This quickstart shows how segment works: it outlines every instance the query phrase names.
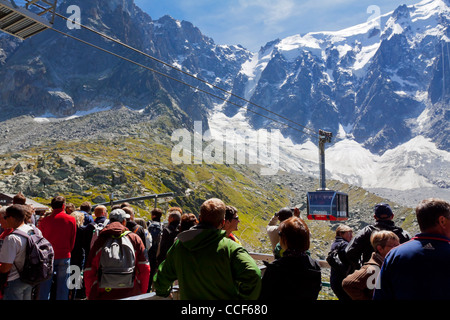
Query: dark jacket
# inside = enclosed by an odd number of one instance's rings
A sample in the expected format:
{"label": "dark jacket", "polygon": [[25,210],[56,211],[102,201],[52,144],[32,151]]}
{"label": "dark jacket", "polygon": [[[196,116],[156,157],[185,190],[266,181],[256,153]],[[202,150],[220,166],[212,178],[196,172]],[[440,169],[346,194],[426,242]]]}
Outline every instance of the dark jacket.
{"label": "dark jacket", "polygon": [[170,224],[166,227],[162,231],[156,258],[157,264],[158,265],[163,261],[165,260],[168,251],[173,244],[179,232],[178,225],[179,227],[179,221],[175,221]]}
{"label": "dark jacket", "polygon": [[92,222],[87,225],[84,226],[84,239],[85,237],[84,243],[85,259],[86,257],[86,260],[89,255],[90,250],[91,246],[91,242],[97,225],[101,223],[102,224],[108,219],[104,216],[99,216],[101,217],[98,217]]}
{"label": "dark jacket", "polygon": [[410,241],[392,249],[385,258],[379,277],[379,285],[375,288],[374,299],[377,300],[450,300],[450,278],[448,274],[450,267],[450,239],[438,234],[432,234],[422,233],[417,235]]}
{"label": "dark jacket", "polygon": [[149,281],[150,267],[144,252],[144,245],[138,236],[134,233],[130,233],[126,235],[130,240],[135,250],[135,258],[136,262],[135,269],[135,280],[133,288],[113,289],[109,291],[98,287],[98,274],[102,249],[108,239],[112,236],[119,236],[129,229],[118,222],[112,222],[105,227],[100,233],[98,238],[91,249],[89,256],[87,260],[84,275],[86,290],[86,295],[89,300],[106,300],[119,299],[141,294],[146,293],[147,291]]}
{"label": "dark jacket", "polygon": [[390,220],[379,220],[373,225],[367,226],[360,231],[358,233],[350,242],[347,247],[346,250],[347,257],[353,268],[355,270],[359,269],[365,262],[369,261],[374,250],[370,242],[370,237],[373,231],[378,230],[385,230],[394,232],[399,238],[400,244],[401,244],[411,239],[410,235],[400,227],[394,225],[394,221]]}
{"label": "dark jacket", "polygon": [[[77,229],[75,243],[71,253],[70,265],[76,265],[82,269],[84,268],[84,266],[86,259],[87,255],[86,254],[86,247],[88,248],[89,247],[89,243],[87,241],[87,231],[85,227],[86,226],[77,226]],[[89,253],[88,251],[87,254]]]}
{"label": "dark jacket", "polygon": [[130,220],[131,221],[127,221],[126,226],[128,229],[138,235],[141,239],[145,247],[146,240],[145,231],[143,227],[139,225],[135,222]]}
{"label": "dark jacket", "polygon": [[94,221],[95,224],[104,223],[107,218],[106,216],[98,216],[100,217],[96,217],[96,219]]}
{"label": "dark jacket", "polygon": [[316,261],[304,253],[293,254],[288,250],[284,252],[282,259],[278,259],[267,265],[267,268],[264,273],[262,279],[262,288],[260,296],[260,300],[316,300],[321,289],[321,271],[320,267]]}
{"label": "dark jacket", "polygon": [[342,281],[346,276],[350,266],[349,262],[346,255],[346,247],[348,246],[349,242],[340,236],[336,236],[335,240],[331,246],[330,251],[332,251],[336,249],[338,253],[338,257],[342,266],[338,269],[331,266],[330,277],[330,285],[333,291],[340,300],[350,300],[350,298],[347,294],[342,288]]}

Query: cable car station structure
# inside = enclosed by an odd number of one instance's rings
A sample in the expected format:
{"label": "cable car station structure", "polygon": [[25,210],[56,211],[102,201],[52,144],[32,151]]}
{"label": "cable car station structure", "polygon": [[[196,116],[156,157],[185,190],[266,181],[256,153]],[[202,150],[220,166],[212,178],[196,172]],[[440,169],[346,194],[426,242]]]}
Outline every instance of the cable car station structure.
{"label": "cable car station structure", "polygon": [[[45,30],[51,28],[54,21],[54,17],[55,13],[57,0],[26,0],[25,8],[16,5],[14,1],[4,0],[0,0],[0,30],[14,36],[24,40]],[[29,7],[39,3],[39,9],[36,9],[35,12],[29,10]],[[51,16],[50,21],[45,17],[49,15]]]}

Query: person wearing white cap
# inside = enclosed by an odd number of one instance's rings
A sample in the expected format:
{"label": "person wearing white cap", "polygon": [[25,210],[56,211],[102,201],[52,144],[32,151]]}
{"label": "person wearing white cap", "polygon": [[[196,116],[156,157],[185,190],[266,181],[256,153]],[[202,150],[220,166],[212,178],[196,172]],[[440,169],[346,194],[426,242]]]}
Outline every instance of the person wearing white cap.
{"label": "person wearing white cap", "polygon": [[109,215],[109,220],[112,222],[119,222],[124,225],[126,225],[126,219],[130,219],[130,215],[126,213],[123,209],[114,209]]}

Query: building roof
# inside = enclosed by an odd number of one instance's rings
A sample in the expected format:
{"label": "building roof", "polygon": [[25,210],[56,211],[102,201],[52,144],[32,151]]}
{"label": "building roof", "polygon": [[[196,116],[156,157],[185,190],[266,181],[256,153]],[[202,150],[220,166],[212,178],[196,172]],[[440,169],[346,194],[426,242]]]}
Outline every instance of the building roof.
{"label": "building roof", "polygon": [[[49,209],[49,207],[40,203],[37,202],[31,199],[27,198],[26,199],[26,204],[32,205],[35,209],[41,209],[41,210],[45,209],[45,210]],[[4,195],[12,199],[16,195],[14,194],[4,193],[0,193],[0,195]]]}

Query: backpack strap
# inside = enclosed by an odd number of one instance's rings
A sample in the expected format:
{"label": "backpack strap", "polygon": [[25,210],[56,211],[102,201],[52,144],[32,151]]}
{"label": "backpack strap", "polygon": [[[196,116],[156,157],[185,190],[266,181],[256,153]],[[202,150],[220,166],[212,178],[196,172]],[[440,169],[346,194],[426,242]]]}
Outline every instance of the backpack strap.
{"label": "backpack strap", "polygon": [[126,231],[125,231],[119,236],[122,237],[129,234],[129,233],[133,233],[132,232],[128,230]]}
{"label": "backpack strap", "polygon": [[14,229],[11,233],[11,234],[15,234],[26,238],[29,239],[30,235],[27,233],[23,231],[18,229]]}
{"label": "backpack strap", "polygon": [[129,234],[129,233],[133,233],[129,230],[124,231],[122,234],[121,234],[118,236],[112,235],[112,238],[117,239],[121,238]]}
{"label": "backpack strap", "polygon": [[[30,249],[29,248],[30,235],[27,233],[23,231],[18,229],[14,229],[10,234],[14,234],[26,238],[27,241],[26,246],[26,257]],[[19,274],[23,271],[21,269],[20,271],[14,260],[13,264]]]}
{"label": "backpack strap", "polygon": [[93,222],[88,225],[92,225],[93,229],[92,231],[95,235],[96,232],[99,232],[110,223],[109,219],[105,219],[104,222],[100,223],[97,223]]}

